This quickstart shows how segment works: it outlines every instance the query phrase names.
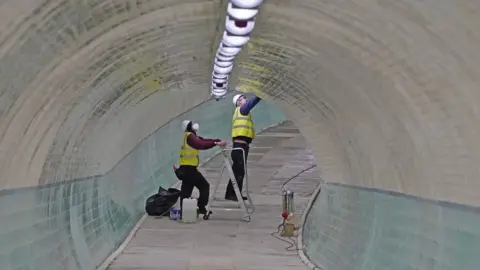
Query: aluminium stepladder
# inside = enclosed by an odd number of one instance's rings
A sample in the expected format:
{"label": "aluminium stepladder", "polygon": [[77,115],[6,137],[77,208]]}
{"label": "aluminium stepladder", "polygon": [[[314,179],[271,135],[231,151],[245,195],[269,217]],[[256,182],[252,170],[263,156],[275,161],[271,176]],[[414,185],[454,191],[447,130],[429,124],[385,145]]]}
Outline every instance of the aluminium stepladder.
{"label": "aluminium stepladder", "polygon": [[[238,203],[243,213],[243,220],[249,222],[254,211],[253,203],[249,193],[248,186],[248,177],[247,164],[245,158],[245,151],[241,148],[223,148],[221,151],[224,161],[222,166],[220,175],[216,184],[215,189],[210,195],[208,209],[209,207],[207,214],[203,217],[205,220],[209,218],[212,209],[233,210],[239,210],[236,208],[230,208],[226,207],[222,208],[213,206],[212,205],[216,200],[215,195],[222,179],[223,174],[226,168],[231,180],[236,195],[238,199]],[[247,207],[246,201],[241,198],[243,198],[242,194],[240,190],[232,169],[232,162],[229,154],[233,151],[242,151],[242,156],[243,156],[245,176],[244,177],[244,185],[245,195],[247,199],[249,205]]]}

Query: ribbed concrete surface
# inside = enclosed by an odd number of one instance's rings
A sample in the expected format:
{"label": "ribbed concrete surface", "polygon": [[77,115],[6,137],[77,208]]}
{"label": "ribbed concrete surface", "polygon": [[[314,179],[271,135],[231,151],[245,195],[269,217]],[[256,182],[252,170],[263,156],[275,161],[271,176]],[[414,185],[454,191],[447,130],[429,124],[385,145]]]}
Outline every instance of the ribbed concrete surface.
{"label": "ribbed concrete surface", "polygon": [[[480,156],[479,132],[480,40],[480,2],[463,0],[447,1],[369,1],[267,0],[262,7],[252,41],[237,62],[234,79],[250,91],[257,80],[265,97],[273,98],[294,120],[311,145],[318,161],[323,167],[323,176],[330,181],[399,191],[424,197],[480,206],[478,165]],[[105,172],[155,128],[177,114],[207,98],[212,56],[222,29],[226,1],[193,0],[189,1],[48,1],[4,0],[0,7],[0,185],[4,188],[35,185]]]}
{"label": "ribbed concrete surface", "polygon": [[[304,209],[309,198],[320,181],[315,168],[305,170],[315,164],[312,153],[306,147],[306,143],[296,128],[288,122],[282,125],[268,130],[260,135],[256,143],[252,145],[249,167],[250,178],[249,187],[256,210],[250,223],[241,221],[242,211],[230,211],[216,210],[209,221],[199,220],[198,224],[184,224],[171,221],[167,218],[158,219],[150,217],[144,222],[124,251],[110,266],[110,270],[145,270],[149,269],[190,270],[215,270],[219,269],[252,270],[281,269],[303,270],[307,268],[299,258],[295,247],[272,236],[281,222],[281,197],[280,187],[285,181],[299,173],[298,177],[291,180],[288,185],[296,194],[296,211],[300,215]],[[216,157],[202,167],[205,176],[213,186],[220,175],[220,167],[223,161],[222,155]],[[228,179],[224,178],[216,194],[221,200],[213,204],[218,206],[236,207],[235,203],[222,200]],[[281,238],[292,243],[296,239]]]}
{"label": "ribbed concrete surface", "polygon": [[[267,0],[262,7],[253,39],[238,61],[233,79],[252,91],[262,90],[264,96],[274,100],[289,114],[309,142],[322,169],[323,178],[329,181],[393,190],[424,197],[480,206],[478,165],[480,157],[479,133],[480,73],[480,2],[463,0],[441,1],[369,1]],[[151,131],[177,114],[207,98],[212,56],[221,33],[226,1],[193,0],[189,1],[58,1],[8,0],[0,5],[0,182],[2,188],[29,186],[106,172]]]}

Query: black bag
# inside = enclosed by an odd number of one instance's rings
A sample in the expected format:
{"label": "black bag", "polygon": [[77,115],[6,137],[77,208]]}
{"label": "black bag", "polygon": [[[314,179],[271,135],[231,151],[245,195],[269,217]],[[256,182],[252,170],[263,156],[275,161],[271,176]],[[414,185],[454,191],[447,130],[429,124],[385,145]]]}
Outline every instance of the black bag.
{"label": "black bag", "polygon": [[161,187],[159,187],[158,193],[151,196],[146,200],[145,210],[149,216],[169,216],[169,211],[174,205],[177,201],[180,195],[180,190],[174,188],[170,188],[167,190]]}

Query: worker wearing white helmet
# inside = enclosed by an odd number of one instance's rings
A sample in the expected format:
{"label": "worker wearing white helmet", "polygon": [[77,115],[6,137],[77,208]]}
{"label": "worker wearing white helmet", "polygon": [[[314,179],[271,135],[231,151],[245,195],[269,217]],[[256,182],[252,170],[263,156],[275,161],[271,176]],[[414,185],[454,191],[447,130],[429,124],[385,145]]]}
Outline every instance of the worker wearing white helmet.
{"label": "worker wearing white helmet", "polygon": [[[245,174],[244,167],[244,161],[247,161],[249,150],[249,146],[255,136],[254,124],[252,120],[251,111],[258,103],[261,99],[255,96],[252,99],[248,100],[244,94],[238,94],[233,97],[233,105],[236,107],[232,118],[232,132],[233,148],[243,148],[245,155],[244,157],[242,151],[232,151],[231,155],[233,163],[232,168],[240,190],[242,192],[243,180]],[[232,182],[229,180],[225,195],[225,200],[230,200],[237,201],[238,199],[233,188]],[[242,196],[243,201],[247,199],[245,196]]]}
{"label": "worker wearing white helmet", "polygon": [[183,206],[183,198],[191,198],[194,186],[199,190],[198,209],[198,214],[207,214],[206,206],[208,203],[210,187],[209,183],[199,171],[197,168],[199,164],[199,154],[200,150],[207,150],[217,146],[222,147],[226,145],[226,141],[218,139],[206,139],[197,135],[200,125],[189,120],[182,121],[182,128],[184,132],[181,150],[179,160],[179,167],[175,172],[177,176],[182,182],[180,193],[181,207]]}

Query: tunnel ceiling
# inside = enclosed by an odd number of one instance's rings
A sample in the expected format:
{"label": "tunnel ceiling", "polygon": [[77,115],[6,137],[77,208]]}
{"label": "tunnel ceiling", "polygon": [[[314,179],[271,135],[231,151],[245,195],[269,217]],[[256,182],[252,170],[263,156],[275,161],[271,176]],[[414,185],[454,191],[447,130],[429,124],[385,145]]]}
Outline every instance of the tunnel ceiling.
{"label": "tunnel ceiling", "polygon": [[[281,107],[299,127],[314,151],[324,180],[329,181],[392,190],[425,197],[478,205],[480,145],[478,141],[480,89],[480,1],[314,1],[264,0],[251,39],[236,59],[230,84],[270,100]],[[142,139],[171,118],[208,98],[213,57],[223,32],[227,1],[42,1],[11,1],[0,4],[0,88],[0,149],[1,183],[3,188],[35,185],[103,173],[113,166]]]}

